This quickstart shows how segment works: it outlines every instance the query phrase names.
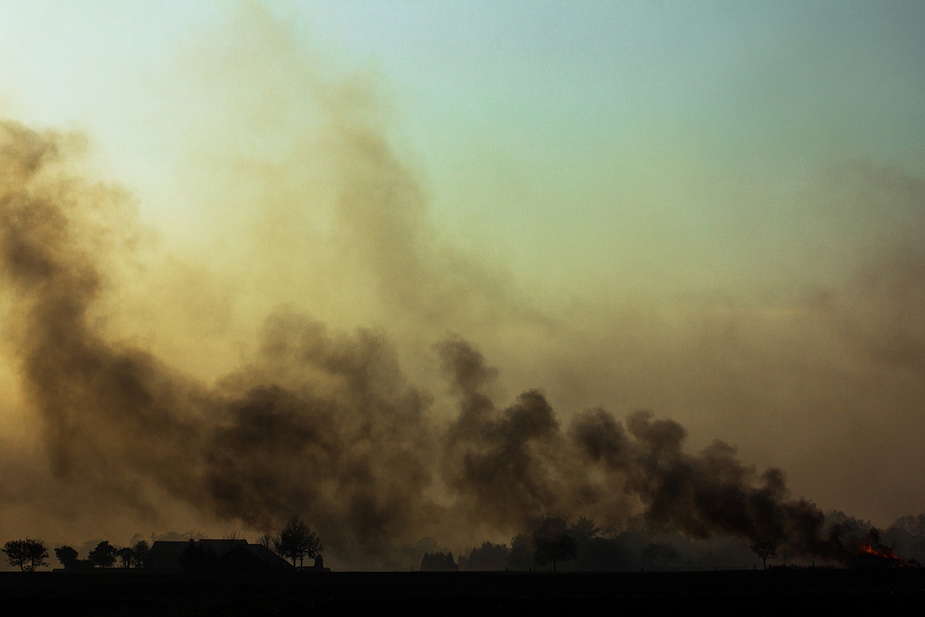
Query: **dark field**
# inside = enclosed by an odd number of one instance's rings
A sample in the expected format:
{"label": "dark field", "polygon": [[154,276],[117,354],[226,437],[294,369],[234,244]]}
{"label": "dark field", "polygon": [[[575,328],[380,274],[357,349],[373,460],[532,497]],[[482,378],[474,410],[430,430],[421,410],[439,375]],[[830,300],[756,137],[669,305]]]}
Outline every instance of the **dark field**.
{"label": "dark field", "polygon": [[484,615],[493,614],[563,615],[578,608],[640,613],[669,610],[682,615],[706,611],[718,613],[767,614],[806,608],[825,614],[838,609],[875,609],[881,611],[920,609],[925,598],[925,569],[885,570],[781,570],[767,572],[755,571],[650,573],[576,573],[558,574],[500,573],[362,573],[292,574],[278,576],[208,575],[167,575],[128,571],[72,573],[0,573],[0,605],[5,615],[264,615],[320,615],[352,609],[365,610],[397,609],[415,613]]}

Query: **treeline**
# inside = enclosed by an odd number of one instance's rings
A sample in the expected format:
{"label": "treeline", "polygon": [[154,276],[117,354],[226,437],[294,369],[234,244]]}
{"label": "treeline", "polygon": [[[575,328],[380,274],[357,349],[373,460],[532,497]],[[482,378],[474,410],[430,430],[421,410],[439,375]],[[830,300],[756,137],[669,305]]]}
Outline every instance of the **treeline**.
{"label": "treeline", "polygon": [[458,561],[454,561],[452,552],[439,551],[425,554],[421,562],[420,571],[526,571],[541,568],[557,571],[564,564],[572,562],[580,568],[597,570],[618,569],[625,565],[626,552],[614,536],[597,525],[593,519],[581,516],[572,525],[560,518],[546,518],[533,531],[523,532],[512,538],[510,546],[488,542],[459,555]]}
{"label": "treeline", "polygon": [[119,565],[123,568],[143,568],[150,552],[150,546],[146,540],[140,540],[129,546],[119,548],[104,540],[99,542],[88,554],[86,559],[79,559],[79,554],[77,550],[70,546],[65,545],[54,549],[55,556],[65,569],[75,569],[110,568]]}
{"label": "treeline", "polygon": [[[601,527],[593,519],[582,516],[570,524],[558,519],[546,519],[537,530],[517,534],[508,545],[487,542],[455,556],[446,549],[430,550],[420,562],[420,571],[520,571],[565,569],[575,571],[687,570],[718,569],[759,569],[771,565],[795,565],[801,563],[800,556],[781,550],[767,551],[763,548],[732,537],[716,537],[705,540],[695,540],[672,531],[654,531],[643,516],[632,517],[619,529]],[[838,511],[830,511],[826,517],[829,528],[837,527],[845,544],[876,538],[879,543],[905,558],[925,563],[925,514],[903,517],[885,530],[876,529],[870,522],[857,519]]]}
{"label": "treeline", "polygon": [[[144,568],[151,554],[152,544],[135,534],[129,546],[118,547],[106,540],[100,540],[82,560],[78,550],[68,544],[53,549],[54,555],[66,570],[88,570],[96,568]],[[315,560],[316,567],[323,567],[321,553],[324,549],[320,536],[303,519],[293,515],[282,529],[273,533],[264,533],[258,540],[257,544],[291,562],[294,567],[303,568],[306,557]],[[27,538],[5,542],[2,550],[6,554],[9,565],[19,568],[23,572],[31,572],[49,565],[50,548],[40,539]],[[200,532],[189,531],[184,534],[170,532],[161,536],[152,536],[152,542],[163,541],[170,543],[189,540],[190,545],[180,556],[180,564],[189,569],[201,569],[212,556],[205,554],[193,540],[206,540]],[[236,532],[229,540],[238,540]]]}
{"label": "treeline", "polygon": [[[674,532],[652,530],[643,516],[632,517],[619,528],[602,526],[590,518],[582,516],[572,522],[551,518],[544,521],[535,529],[514,536],[508,545],[488,542],[455,554],[427,537],[416,545],[396,548],[394,562],[381,564],[376,569],[404,569],[410,567],[423,571],[519,571],[564,569],[578,571],[677,570],[747,568],[780,565],[798,564],[800,557],[781,550],[764,552],[736,538],[718,537],[707,540],[694,540]],[[51,552],[66,569],[144,568],[148,559],[152,544],[136,535],[128,546],[118,547],[105,540],[88,542],[81,548],[88,553],[83,559],[75,548],[65,545],[51,549],[40,539],[28,538],[8,541],[2,546],[9,565],[23,572],[31,572],[48,566]],[[844,542],[876,539],[878,544],[905,559],[925,564],[925,513],[901,517],[885,531],[836,510],[827,514],[828,525],[837,526]],[[316,559],[316,568],[323,548],[319,535],[300,519],[294,516],[280,532],[263,534],[256,543],[300,567],[308,559]],[[173,532],[151,539],[176,542],[182,538],[204,538],[201,533],[191,531],[179,534]]]}
{"label": "treeline", "polygon": [[425,554],[420,565],[421,571],[494,571],[507,570],[524,571],[544,567],[556,572],[562,563],[579,562],[590,569],[618,569],[623,552],[613,538],[608,536],[592,519],[581,516],[572,525],[560,518],[545,518],[533,531],[520,533],[512,539],[510,546],[486,542],[465,554],[461,554],[456,563],[451,552],[439,551]]}
{"label": "treeline", "polygon": [[[107,541],[101,541],[88,555],[86,559],[80,559],[78,551],[71,546],[65,545],[55,548],[54,553],[59,562],[67,569],[90,569],[95,567],[106,568],[115,566],[117,562],[124,568],[143,567],[151,548],[146,541],[141,540],[128,547],[117,548]],[[19,540],[13,540],[5,543],[2,550],[7,556],[9,565],[20,568],[21,572],[31,572],[48,565],[49,550],[44,541],[30,538]]]}

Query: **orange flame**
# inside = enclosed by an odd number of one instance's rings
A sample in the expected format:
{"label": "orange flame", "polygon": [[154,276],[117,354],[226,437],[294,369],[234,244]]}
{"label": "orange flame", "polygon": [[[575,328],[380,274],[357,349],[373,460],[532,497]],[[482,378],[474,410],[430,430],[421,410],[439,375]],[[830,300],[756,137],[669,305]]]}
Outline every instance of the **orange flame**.
{"label": "orange flame", "polygon": [[892,562],[890,567],[911,567],[912,563],[896,555],[890,548],[886,547],[878,548],[869,543],[865,542],[858,545],[858,549],[861,554],[877,558],[888,562]]}

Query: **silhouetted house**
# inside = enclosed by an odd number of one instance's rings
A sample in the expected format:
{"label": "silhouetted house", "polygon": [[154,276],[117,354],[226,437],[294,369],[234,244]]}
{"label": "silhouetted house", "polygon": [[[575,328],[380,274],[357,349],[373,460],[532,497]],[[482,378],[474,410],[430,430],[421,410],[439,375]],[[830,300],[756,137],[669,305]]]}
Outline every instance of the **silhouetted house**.
{"label": "silhouetted house", "polygon": [[291,564],[262,545],[250,544],[244,539],[204,539],[196,541],[191,539],[187,542],[177,541],[154,541],[145,565],[145,570],[160,572],[230,571],[241,572],[260,572],[272,570],[285,570],[294,568]]}
{"label": "silhouetted house", "polygon": [[245,543],[231,548],[216,564],[218,570],[223,571],[246,572],[261,572],[269,570],[291,570],[295,568],[290,563],[262,545]]}
{"label": "silhouetted house", "polygon": [[94,565],[89,559],[77,559],[67,563],[61,568],[54,568],[53,571],[58,572],[65,571],[70,572],[79,571],[90,571],[94,570]]}

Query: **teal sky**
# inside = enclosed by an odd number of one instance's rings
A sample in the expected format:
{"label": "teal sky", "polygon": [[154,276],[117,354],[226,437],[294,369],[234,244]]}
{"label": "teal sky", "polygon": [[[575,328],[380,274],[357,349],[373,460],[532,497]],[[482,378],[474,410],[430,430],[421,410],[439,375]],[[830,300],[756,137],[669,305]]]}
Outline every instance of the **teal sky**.
{"label": "teal sky", "polygon": [[[743,459],[787,469],[795,492],[884,525],[901,515],[925,511],[925,482],[912,472],[923,467],[925,347],[922,243],[925,226],[925,2],[409,2],[154,2],[0,1],[0,114],[31,126],[83,133],[88,143],[83,173],[125,189],[146,232],[137,272],[104,302],[113,333],[141,341],[191,374],[211,379],[232,368],[266,313],[279,304],[293,305],[339,328],[382,327],[396,342],[406,371],[429,386],[437,382],[429,345],[450,331],[472,339],[502,371],[502,397],[539,385],[564,412],[604,404],[620,414],[642,406],[681,420],[698,447],[716,436],[739,445]],[[32,435],[27,409],[6,430]],[[160,313],[151,308],[150,297],[170,297]]]}
{"label": "teal sky", "polygon": [[[808,257],[806,240],[793,225],[803,207],[796,195],[832,166],[863,159],[920,173],[925,154],[925,83],[921,60],[925,52],[920,30],[925,11],[920,3],[776,2],[772,3],[526,2],[481,3],[373,2],[273,2],[265,6],[291,38],[296,57],[321,57],[327,70],[371,74],[388,112],[388,133],[426,187],[430,217],[449,234],[502,246],[508,265],[535,281],[553,274],[557,284],[606,285],[614,269],[650,288],[654,279],[672,287],[698,287],[716,280],[735,285],[753,277],[755,267],[770,277]],[[234,44],[223,25],[238,3],[5,3],[2,29],[4,101],[10,115],[47,125],[85,128],[124,184],[141,195],[152,217],[175,217],[161,192],[180,147],[168,124],[202,123],[203,108],[182,109],[186,98],[207,99],[192,76],[173,75],[203,46]],[[228,83],[237,79],[233,69],[221,68]],[[574,279],[576,267],[591,279]]]}

